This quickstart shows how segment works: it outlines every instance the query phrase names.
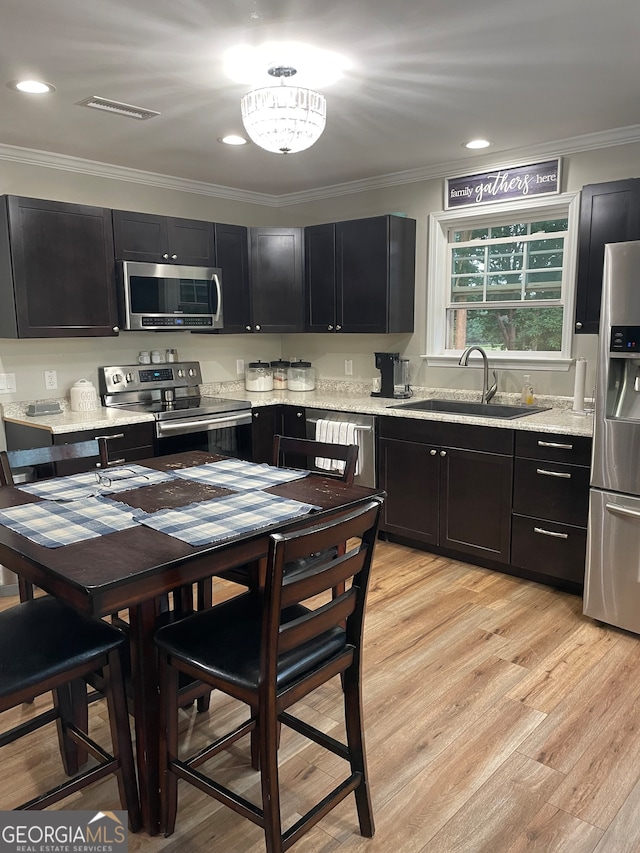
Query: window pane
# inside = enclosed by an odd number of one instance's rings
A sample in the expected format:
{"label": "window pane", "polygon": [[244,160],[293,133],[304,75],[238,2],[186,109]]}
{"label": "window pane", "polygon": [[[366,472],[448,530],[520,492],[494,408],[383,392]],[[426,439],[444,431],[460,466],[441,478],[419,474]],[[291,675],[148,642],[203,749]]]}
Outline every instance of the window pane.
{"label": "window pane", "polygon": [[536,233],[541,231],[549,233],[560,231],[566,231],[568,227],[568,218],[563,218],[561,219],[549,220],[536,222],[532,222],[530,228],[530,233]]}
{"label": "window pane", "polygon": [[452,237],[452,242],[465,242],[482,239],[487,239],[489,235],[489,228],[480,228],[476,229],[454,231]]}
{"label": "window pane", "polygon": [[485,268],[485,252],[484,248],[468,247],[470,248],[455,248],[452,252],[452,274],[471,274],[484,272]]}
{"label": "window pane", "polygon": [[476,277],[470,276],[461,276],[452,278],[451,297],[451,302],[473,302],[484,301],[484,279],[481,275]]}
{"label": "window pane", "polygon": [[524,244],[520,242],[511,242],[513,243],[496,244],[489,247],[489,271],[502,271],[519,270],[523,268],[524,248]]}
{"label": "window pane", "polygon": [[488,350],[531,351],[561,351],[563,313],[563,307],[551,307],[528,306],[520,308],[473,309],[467,308],[450,308],[447,326],[449,337],[446,348],[455,349],[462,349],[470,345],[479,345]]}
{"label": "window pane", "polygon": [[490,229],[490,234],[491,238],[506,238],[515,237],[527,234],[527,225],[524,223],[512,223],[499,226],[495,226]]}
{"label": "window pane", "polygon": [[561,270],[549,270],[549,271],[530,273],[526,275],[525,294],[525,300],[561,299]]}
{"label": "window pane", "polygon": [[522,292],[521,288],[522,278],[521,274],[517,273],[511,274],[493,275],[488,277],[487,284],[487,301],[506,301],[521,300],[522,296]]}

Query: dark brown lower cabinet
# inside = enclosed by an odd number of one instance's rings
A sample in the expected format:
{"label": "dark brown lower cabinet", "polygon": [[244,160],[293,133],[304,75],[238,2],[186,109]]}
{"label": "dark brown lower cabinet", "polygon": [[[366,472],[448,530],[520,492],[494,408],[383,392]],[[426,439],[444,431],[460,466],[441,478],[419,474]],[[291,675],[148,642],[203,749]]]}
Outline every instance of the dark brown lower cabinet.
{"label": "dark brown lower cabinet", "polygon": [[382,417],[379,424],[379,483],[387,493],[381,530],[404,538],[498,563],[508,563],[510,554],[511,502],[513,459],[513,434],[511,430],[494,430],[481,427]]}
{"label": "dark brown lower cabinet", "polygon": [[516,567],[556,580],[581,586],[584,581],[590,472],[591,438],[528,432],[516,434],[511,564]]}
{"label": "dark brown lower cabinet", "polygon": [[252,411],[252,435],[253,453],[252,458],[254,462],[271,464],[273,459],[273,438],[277,434],[300,438],[305,438],[305,408],[300,406],[280,405],[257,407]]}

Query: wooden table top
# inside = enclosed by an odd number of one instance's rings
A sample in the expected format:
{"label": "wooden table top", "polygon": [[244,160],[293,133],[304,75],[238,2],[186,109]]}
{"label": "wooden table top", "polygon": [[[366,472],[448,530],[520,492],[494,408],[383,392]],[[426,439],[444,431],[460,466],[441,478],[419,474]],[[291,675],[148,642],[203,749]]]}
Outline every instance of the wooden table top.
{"label": "wooden table top", "polygon": [[[94,615],[103,615],[118,607],[130,606],[157,594],[236,565],[256,559],[266,553],[266,540],[270,532],[294,527],[308,520],[307,516],[237,537],[230,541],[196,547],[142,525],[58,548],[45,548],[0,525],[0,563],[49,592],[67,599],[77,607]],[[380,490],[345,484],[332,478],[313,474],[299,480],[271,487],[266,490],[280,496],[319,506],[324,510],[349,507],[381,492]],[[208,499],[226,490],[178,478],[172,481],[116,494],[115,499],[149,512]],[[219,460],[221,457],[198,451],[143,460],[137,463],[150,468],[168,471]],[[0,509],[40,500],[16,487],[2,487],[0,491]],[[224,557],[230,543],[235,545],[232,559]]]}

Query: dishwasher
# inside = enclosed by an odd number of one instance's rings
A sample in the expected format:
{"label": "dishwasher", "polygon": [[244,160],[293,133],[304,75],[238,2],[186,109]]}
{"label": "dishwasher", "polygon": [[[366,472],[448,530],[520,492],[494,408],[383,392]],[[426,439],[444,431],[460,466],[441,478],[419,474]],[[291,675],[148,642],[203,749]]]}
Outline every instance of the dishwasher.
{"label": "dishwasher", "polygon": [[346,412],[306,408],[306,438],[315,440],[317,435],[318,421],[323,420],[353,424],[357,443],[359,448],[358,461],[354,483],[361,486],[376,487],[376,463],[375,416]]}

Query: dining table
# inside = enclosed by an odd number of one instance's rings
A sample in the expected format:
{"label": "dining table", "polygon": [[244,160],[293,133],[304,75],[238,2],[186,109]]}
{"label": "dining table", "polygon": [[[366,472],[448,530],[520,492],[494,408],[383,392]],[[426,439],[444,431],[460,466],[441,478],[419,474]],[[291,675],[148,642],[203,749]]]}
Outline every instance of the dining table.
{"label": "dining table", "polygon": [[[198,450],[141,460],[131,467],[88,474],[104,490],[97,496],[90,490],[77,489],[78,475],[40,481],[28,491],[28,484],[0,487],[0,563],[30,583],[92,617],[102,618],[121,611],[128,611],[136,758],[144,828],[151,836],[160,830],[160,763],[158,709],[158,667],[153,641],[160,602],[170,593],[242,565],[265,565],[270,535],[309,523],[310,514],[319,521],[331,511],[349,511],[372,497],[384,494],[381,489],[346,484],[334,477],[300,471],[287,478],[271,466],[243,462],[243,476],[234,476],[241,462]],[[88,520],[89,537],[74,541],[74,530],[85,522],[69,521],[70,506],[87,507],[97,500],[104,509],[99,520]],[[255,498],[260,506],[274,504],[278,510],[275,519],[262,509],[255,515],[244,507]],[[24,513],[34,512],[39,519],[31,531],[14,519]],[[111,511],[117,520],[108,528]],[[215,525],[209,522],[217,510]],[[290,516],[284,508],[294,508]]]}

